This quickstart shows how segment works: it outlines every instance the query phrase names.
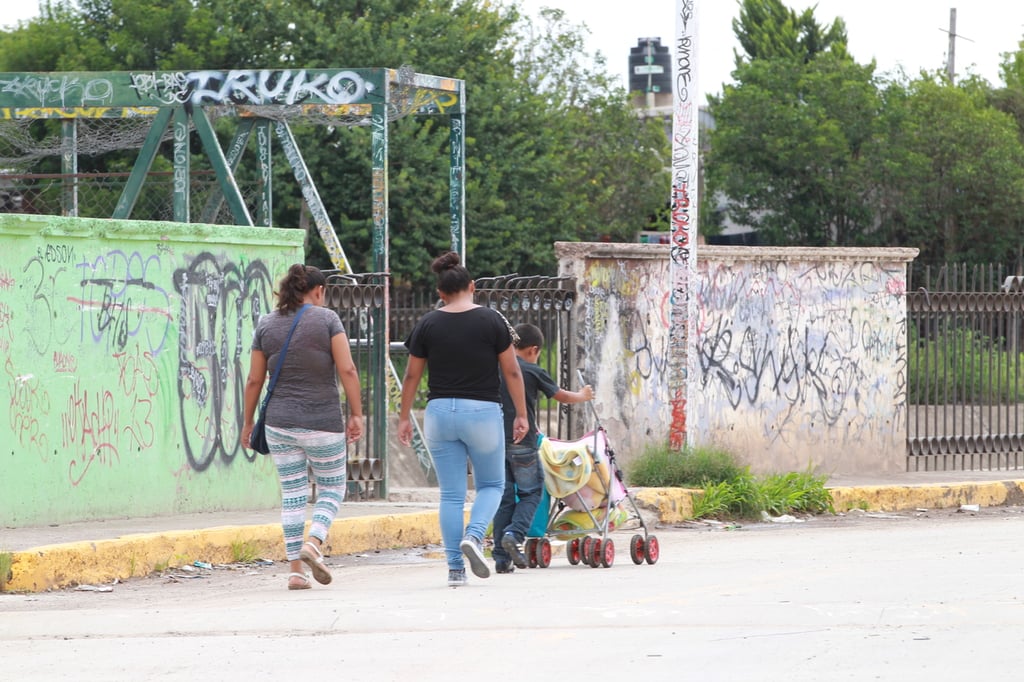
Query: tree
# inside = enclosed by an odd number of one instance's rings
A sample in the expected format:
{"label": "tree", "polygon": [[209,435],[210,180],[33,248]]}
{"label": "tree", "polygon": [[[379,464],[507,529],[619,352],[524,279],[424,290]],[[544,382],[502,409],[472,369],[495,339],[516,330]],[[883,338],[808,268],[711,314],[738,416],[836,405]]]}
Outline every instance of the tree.
{"label": "tree", "polygon": [[990,88],[976,79],[967,79],[952,88],[939,72],[905,84],[891,83],[885,91],[881,134],[873,152],[879,237],[885,243],[920,247],[919,261],[936,263],[957,259],[973,262],[1003,262],[1017,257],[1023,244],[1021,230],[1024,211],[1024,151],[1015,119],[989,105]]}
{"label": "tree", "polygon": [[716,120],[706,164],[709,193],[720,191],[731,200],[728,211],[733,220],[756,227],[766,243],[823,246],[856,244],[872,223],[865,149],[872,139],[880,103],[873,79],[873,65],[861,66],[842,56],[825,53],[807,62],[789,58],[757,59],[736,69],[739,85],[727,86],[721,98],[712,100],[711,112]]}
{"label": "tree", "polygon": [[[601,63],[582,52],[582,29],[567,24],[561,12],[550,12],[537,28],[514,9],[481,0],[260,0],[81,0],[77,2],[51,2],[41,18],[0,36],[0,71],[75,70],[390,67],[409,65],[417,71],[465,79],[467,86],[467,251],[473,274],[554,273],[553,240],[595,239],[600,234],[628,240],[666,202],[669,193],[668,142],[660,127],[634,117],[625,90],[612,84]],[[391,268],[396,282],[428,282],[428,261],[448,245],[448,128],[440,117],[411,117],[394,122],[390,130],[389,169]],[[368,129],[294,124],[294,132],[353,267],[366,272],[372,263],[369,134]],[[302,201],[284,163],[274,161],[282,180],[275,185],[275,225],[299,225]]]}
{"label": "tree", "polygon": [[820,54],[828,52],[842,58],[848,57],[845,22],[839,17],[829,26],[820,26],[814,15],[814,8],[809,8],[799,13],[784,6],[780,0],[741,0],[739,17],[732,21],[733,30],[746,56],[735,53],[737,69],[744,63],[762,59],[774,59],[781,58],[807,62]]}

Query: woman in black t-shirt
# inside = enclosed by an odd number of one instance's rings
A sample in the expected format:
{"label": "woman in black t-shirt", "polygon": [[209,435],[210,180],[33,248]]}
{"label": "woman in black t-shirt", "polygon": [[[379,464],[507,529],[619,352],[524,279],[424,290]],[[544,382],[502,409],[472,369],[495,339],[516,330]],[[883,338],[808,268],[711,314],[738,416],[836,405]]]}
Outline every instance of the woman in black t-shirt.
{"label": "woman in black t-shirt", "polygon": [[[505,378],[516,410],[512,437],[517,441],[525,437],[528,427],[523,384],[512,341],[513,333],[504,317],[496,311],[473,303],[475,284],[455,252],[447,252],[434,261],[431,268],[438,276],[437,291],[445,306],[426,314],[418,321],[405,343],[410,355],[403,382],[398,429],[399,441],[408,446],[412,441],[411,407],[425,368],[428,372],[428,401],[424,417],[424,437],[435,465],[441,493],[439,518],[449,571],[448,583],[452,588],[466,584],[464,556],[476,576],[486,578],[491,574],[483,555],[482,540],[498,506],[504,489],[505,440],[501,404],[499,370]],[[471,509],[469,523],[463,527],[467,484],[467,460],[472,463],[476,496]]]}

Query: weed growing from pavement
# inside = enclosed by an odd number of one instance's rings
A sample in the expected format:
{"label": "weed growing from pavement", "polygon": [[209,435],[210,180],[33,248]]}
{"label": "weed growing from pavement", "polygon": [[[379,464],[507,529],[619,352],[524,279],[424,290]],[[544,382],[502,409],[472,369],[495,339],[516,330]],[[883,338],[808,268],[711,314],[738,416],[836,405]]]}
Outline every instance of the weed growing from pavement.
{"label": "weed growing from pavement", "polygon": [[832,494],[824,487],[828,477],[815,475],[810,471],[753,476],[747,467],[741,466],[733,454],[719,447],[698,447],[673,450],[666,445],[648,449],[628,466],[627,477],[630,485],[650,487],[680,487],[701,489],[693,498],[693,518],[733,518],[757,519],[764,513],[778,516],[789,513],[813,514],[834,512]]}
{"label": "weed growing from pavement", "polygon": [[252,563],[259,559],[261,555],[258,545],[252,540],[232,540],[230,547],[231,555],[233,563]]}
{"label": "weed growing from pavement", "polygon": [[718,483],[734,479],[742,473],[743,469],[729,452],[721,448],[713,447],[698,447],[673,450],[667,445],[648,447],[642,455],[628,465],[627,478],[631,485],[650,487],[677,487],[698,488],[710,483]]}
{"label": "weed growing from pavement", "polygon": [[8,582],[11,578],[11,569],[13,565],[13,554],[10,552],[0,552],[0,592],[4,591]]}

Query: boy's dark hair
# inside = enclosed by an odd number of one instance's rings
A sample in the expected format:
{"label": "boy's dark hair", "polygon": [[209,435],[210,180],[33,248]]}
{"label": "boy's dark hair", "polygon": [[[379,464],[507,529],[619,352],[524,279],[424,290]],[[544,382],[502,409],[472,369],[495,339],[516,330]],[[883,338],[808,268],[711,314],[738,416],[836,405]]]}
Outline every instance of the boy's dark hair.
{"label": "boy's dark hair", "polygon": [[515,330],[519,337],[519,341],[515,345],[516,348],[528,348],[534,346],[543,347],[544,341],[544,337],[542,332],[537,326],[527,323],[516,325]]}

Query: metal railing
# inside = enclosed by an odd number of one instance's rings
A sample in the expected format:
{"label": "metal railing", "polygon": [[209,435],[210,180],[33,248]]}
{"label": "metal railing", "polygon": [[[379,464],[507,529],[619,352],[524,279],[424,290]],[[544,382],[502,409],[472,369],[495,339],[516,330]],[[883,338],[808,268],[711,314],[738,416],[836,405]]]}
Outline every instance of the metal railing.
{"label": "metal railing", "polygon": [[[342,275],[329,272],[325,305],[338,313],[349,337],[353,358],[360,374],[366,433],[349,451],[349,499],[379,499],[387,496],[388,413],[397,409],[401,377],[406,358],[404,340],[420,316],[435,307],[437,301],[433,292],[392,291],[389,302],[389,340],[383,334],[385,285],[386,273]],[[576,366],[573,351],[576,330],[573,312],[576,296],[575,278],[509,275],[477,280],[476,301],[500,311],[511,324],[532,323],[540,328],[545,338],[545,349],[538,361],[561,386],[574,387]],[[537,421],[543,432],[555,438],[570,439],[581,434],[581,420],[576,410],[539,396]],[[431,481],[432,463],[421,438],[414,438],[414,450],[422,468]],[[425,404],[426,396],[421,394],[416,404]]]}
{"label": "metal railing", "polygon": [[354,275],[329,274],[324,304],[338,313],[349,338],[352,356],[360,375],[365,426],[363,439],[349,446],[347,467],[349,483],[347,499],[381,499],[387,497],[387,485],[385,461],[387,449],[386,435],[387,404],[386,350],[383,346],[387,339],[383,336],[386,286],[386,275],[378,272]]}
{"label": "metal railing", "polygon": [[979,266],[970,271],[964,266],[938,272],[934,284],[959,291],[935,291],[923,286],[907,293],[908,334],[907,361],[907,471],[1024,469],[1024,309],[1023,279],[998,268]]}

